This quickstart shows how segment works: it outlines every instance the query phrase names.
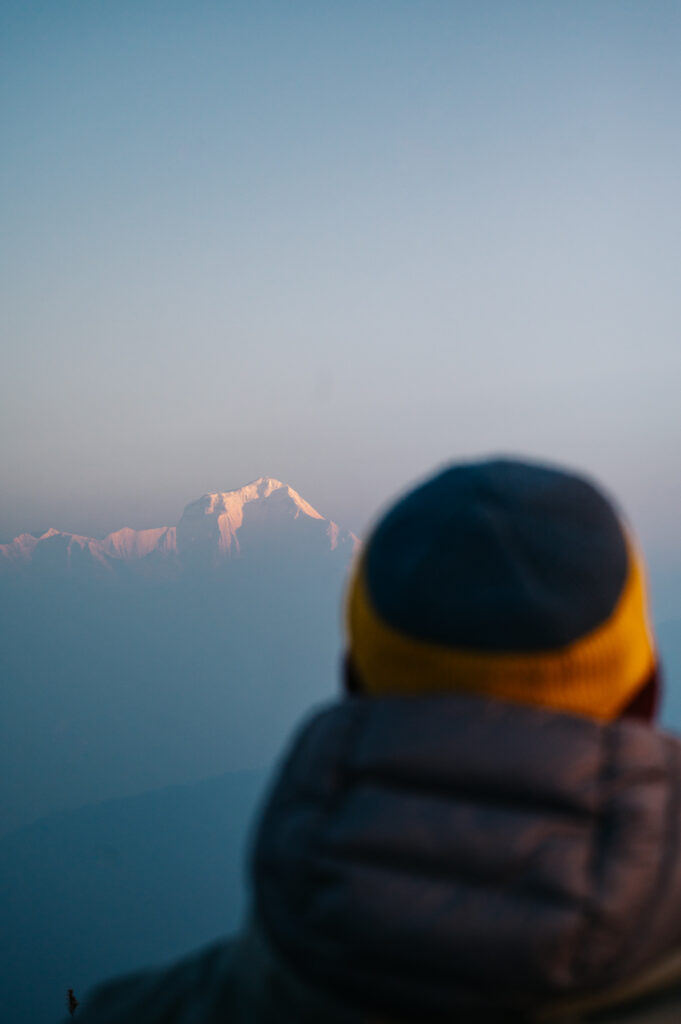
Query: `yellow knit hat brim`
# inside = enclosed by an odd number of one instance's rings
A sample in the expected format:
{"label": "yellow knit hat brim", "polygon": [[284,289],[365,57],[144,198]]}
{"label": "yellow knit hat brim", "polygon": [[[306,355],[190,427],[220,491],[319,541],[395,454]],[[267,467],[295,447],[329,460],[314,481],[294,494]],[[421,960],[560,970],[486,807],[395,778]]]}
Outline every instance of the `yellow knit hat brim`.
{"label": "yellow knit hat brim", "polygon": [[596,628],[561,649],[537,652],[485,652],[456,648],[423,641],[398,632],[382,619],[373,605],[368,592],[363,562],[360,558],[350,587],[347,614],[350,655],[366,693],[376,695],[414,695],[465,692],[594,717],[604,721],[614,719],[654,669],[656,659],[648,617],[643,563],[632,540],[628,540],[629,572],[619,599],[610,617]]}

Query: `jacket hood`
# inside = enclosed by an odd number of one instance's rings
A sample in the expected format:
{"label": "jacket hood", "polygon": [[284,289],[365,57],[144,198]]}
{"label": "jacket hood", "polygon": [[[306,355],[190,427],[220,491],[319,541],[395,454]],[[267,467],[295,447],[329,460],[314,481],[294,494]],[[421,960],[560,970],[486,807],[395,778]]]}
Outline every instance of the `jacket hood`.
{"label": "jacket hood", "polygon": [[448,697],[348,699],[316,715],[297,737],[270,795],[254,844],[253,871],[256,916],[270,945],[300,977],[346,1003],[393,1016],[437,1017],[466,1010],[471,1021],[504,1008],[506,1021],[538,1005],[599,990],[650,964],[681,939],[681,858],[679,852],[681,748],[677,740],[640,723],[625,720],[606,725],[587,719],[498,701]]}

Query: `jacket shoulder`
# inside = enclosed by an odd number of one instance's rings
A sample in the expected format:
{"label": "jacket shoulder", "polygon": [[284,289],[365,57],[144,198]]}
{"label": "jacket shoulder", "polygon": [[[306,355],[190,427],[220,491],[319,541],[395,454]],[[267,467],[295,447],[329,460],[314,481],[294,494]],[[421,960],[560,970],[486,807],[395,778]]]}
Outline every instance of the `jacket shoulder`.
{"label": "jacket shoulder", "polygon": [[540,1009],[533,1017],[533,1024],[629,1024],[677,1024],[681,1019],[681,947],[676,947],[649,968],[623,982],[580,999],[568,999]]}
{"label": "jacket shoulder", "polygon": [[144,971],[109,981],[97,987],[79,1011],[78,1018],[81,1024],[181,1024],[186,1024],[221,1019],[232,1020],[235,998],[235,965],[237,957],[237,942],[230,940],[209,947],[165,969]]}

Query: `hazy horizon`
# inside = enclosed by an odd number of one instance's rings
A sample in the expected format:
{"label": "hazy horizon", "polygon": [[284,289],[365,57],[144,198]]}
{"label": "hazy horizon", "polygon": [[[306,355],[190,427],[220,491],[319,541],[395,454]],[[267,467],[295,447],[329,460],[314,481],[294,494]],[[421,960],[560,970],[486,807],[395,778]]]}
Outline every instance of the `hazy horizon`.
{"label": "hazy horizon", "polygon": [[667,3],[463,3],[223,4],[30,4],[10,0],[2,6],[2,98],[3,372],[0,390],[0,538],[55,528],[100,536],[126,525],[139,528],[176,523],[185,504],[208,490],[227,490],[266,474],[286,481],[324,514],[359,534],[389,498],[446,460],[506,452],[547,459],[589,472],[623,504],[652,560],[681,564],[679,439],[681,206],[679,118],[681,9]]}

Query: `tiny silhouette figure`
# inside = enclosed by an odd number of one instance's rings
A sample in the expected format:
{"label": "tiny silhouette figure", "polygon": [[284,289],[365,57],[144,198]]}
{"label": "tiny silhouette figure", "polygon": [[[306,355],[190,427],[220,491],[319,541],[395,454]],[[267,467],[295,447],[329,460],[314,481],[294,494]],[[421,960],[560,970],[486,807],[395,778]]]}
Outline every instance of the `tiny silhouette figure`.
{"label": "tiny silhouette figure", "polygon": [[75,996],[73,988],[69,988],[67,992],[67,997],[66,1001],[69,1014],[73,1017],[77,1008],[79,1005],[79,1003]]}

